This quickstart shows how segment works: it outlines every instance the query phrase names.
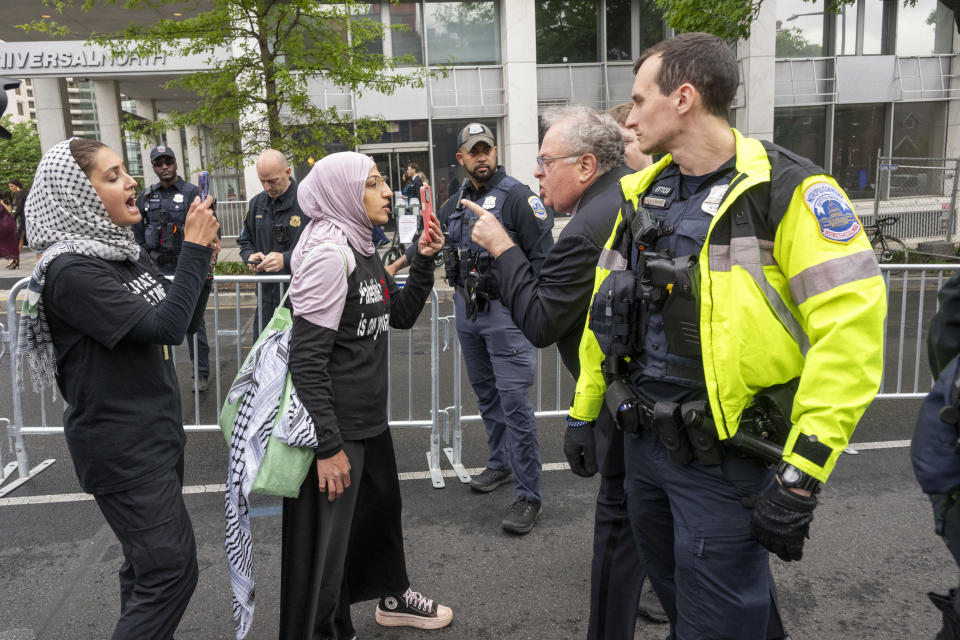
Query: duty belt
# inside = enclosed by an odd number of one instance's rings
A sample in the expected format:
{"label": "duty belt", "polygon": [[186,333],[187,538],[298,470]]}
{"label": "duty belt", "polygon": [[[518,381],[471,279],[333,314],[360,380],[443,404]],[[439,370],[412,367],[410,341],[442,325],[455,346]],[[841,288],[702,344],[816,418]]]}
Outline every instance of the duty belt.
{"label": "duty belt", "polygon": [[767,462],[778,462],[782,455],[781,445],[771,439],[771,430],[767,424],[771,418],[758,408],[750,407],[745,411],[737,431],[731,438],[720,441],[707,402],[702,400],[683,403],[667,402],[653,402],[635,394],[623,395],[627,385],[621,379],[608,386],[607,405],[620,429],[629,436],[636,437],[645,429],[657,434],[674,462],[685,464],[695,460],[704,465],[717,465],[728,455],[759,458]]}

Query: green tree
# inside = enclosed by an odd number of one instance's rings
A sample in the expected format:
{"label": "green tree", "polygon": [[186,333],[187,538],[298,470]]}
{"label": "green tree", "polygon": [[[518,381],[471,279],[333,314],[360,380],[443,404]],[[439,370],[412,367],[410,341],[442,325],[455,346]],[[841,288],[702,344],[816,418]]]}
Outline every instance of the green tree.
{"label": "green tree", "polygon": [[820,44],[811,42],[804,37],[801,29],[796,27],[782,29],[776,33],[776,57],[788,58],[809,57],[814,57],[824,55]]}
{"label": "green tree", "polygon": [[[424,87],[425,69],[413,66],[413,56],[387,57],[377,45],[386,28],[371,10],[371,3],[342,0],[334,3],[315,0],[210,0],[202,5],[211,7],[187,17],[161,20],[149,25],[132,24],[111,34],[92,34],[89,41],[109,49],[113,56],[192,55],[205,56],[212,68],[172,79],[166,88],[182,87],[198,97],[195,109],[171,112],[168,120],[148,121],[141,118],[125,118],[124,127],[138,136],[154,136],[171,127],[207,124],[220,166],[238,166],[268,147],[290,153],[296,163],[325,154],[328,142],[349,147],[374,138],[385,130],[385,122],[377,117],[352,118],[331,106],[319,106],[308,93],[322,84],[346,95],[372,90],[391,95],[400,86]],[[59,12],[76,2],[85,10],[158,8],[164,5],[183,4],[183,0],[43,0],[46,5]],[[27,32],[36,30],[60,36],[70,36],[64,25],[46,19],[19,26]]]}
{"label": "green tree", "polygon": [[32,183],[36,169],[41,158],[41,147],[38,135],[34,123],[22,123],[12,124],[10,116],[4,116],[0,121],[0,125],[12,134],[11,140],[0,140],[0,190],[6,191],[7,181],[13,178],[21,180],[25,188],[29,188]]}
{"label": "green tree", "polygon": [[[716,0],[706,3],[701,0],[655,0],[657,5],[662,9],[667,24],[679,32],[704,31],[732,41],[749,37],[751,27],[761,7],[763,0]],[[827,0],[812,6],[816,9],[826,6],[826,11],[838,13],[843,6],[854,6],[857,0]],[[914,6],[917,0],[904,0],[904,6]]]}

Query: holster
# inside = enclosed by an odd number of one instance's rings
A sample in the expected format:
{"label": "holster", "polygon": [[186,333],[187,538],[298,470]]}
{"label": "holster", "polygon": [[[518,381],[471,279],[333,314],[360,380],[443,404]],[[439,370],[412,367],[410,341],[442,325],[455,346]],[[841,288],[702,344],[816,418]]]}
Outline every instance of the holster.
{"label": "holster", "polygon": [[656,402],[653,408],[654,421],[661,441],[673,462],[680,464],[686,464],[694,460],[694,453],[684,425],[680,419],[680,405],[672,402]]}

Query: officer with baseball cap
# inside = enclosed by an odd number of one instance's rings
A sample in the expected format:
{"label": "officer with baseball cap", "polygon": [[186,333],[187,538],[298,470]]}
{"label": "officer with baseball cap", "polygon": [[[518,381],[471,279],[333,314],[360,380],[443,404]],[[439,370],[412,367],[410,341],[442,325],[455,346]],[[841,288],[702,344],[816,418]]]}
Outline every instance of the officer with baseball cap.
{"label": "officer with baseball cap", "polygon": [[[178,168],[174,151],[167,146],[159,145],[150,150],[150,158],[153,169],[159,180],[141,193],[135,202],[143,218],[132,227],[136,241],[145,248],[165,275],[174,275],[182,246],[185,220],[190,203],[201,194],[196,185],[185,181],[177,175]],[[196,332],[197,342],[197,390],[202,392],[208,390],[209,364],[209,347],[204,323],[202,320]],[[187,340],[191,361],[195,360],[193,335],[188,335]]]}
{"label": "officer with baseball cap", "polygon": [[445,250],[456,256],[456,266],[448,270],[447,276],[455,290],[454,298],[457,330],[469,379],[478,398],[478,406],[488,434],[489,459],[483,472],[473,478],[470,485],[475,491],[485,493],[513,480],[515,499],[500,524],[505,530],[521,535],[530,532],[541,512],[541,461],[534,409],[528,393],[534,381],[536,354],[534,348],[513,321],[509,311],[500,301],[495,279],[489,276],[491,260],[490,253],[471,240],[471,230],[478,217],[460,202],[464,199],[473,201],[497,218],[537,272],[553,244],[553,214],[527,186],[509,175],[498,164],[494,133],[483,123],[469,123],[459,133],[457,159],[468,175],[458,192],[441,206],[438,218],[449,239],[449,245]]}

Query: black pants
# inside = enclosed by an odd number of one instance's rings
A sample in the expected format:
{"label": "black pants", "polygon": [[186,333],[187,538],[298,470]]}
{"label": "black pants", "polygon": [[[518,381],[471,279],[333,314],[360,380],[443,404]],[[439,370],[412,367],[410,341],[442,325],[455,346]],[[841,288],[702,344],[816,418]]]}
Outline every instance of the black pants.
{"label": "black pants", "polygon": [[[259,283],[257,294],[258,303],[254,312],[253,339],[255,341],[262,331],[269,323],[284,293],[284,289],[282,283]],[[290,309],[289,298],[285,306]]]}
{"label": "black pants", "polygon": [[634,637],[637,617],[638,601],[646,574],[646,564],[634,539],[628,516],[626,495],[624,489],[624,464],[623,433],[616,427],[607,411],[603,408],[594,427],[597,445],[597,456],[601,482],[596,505],[593,553],[591,569],[591,595],[588,640],[609,640],[630,639]]}
{"label": "black pants", "polygon": [[319,492],[316,466],[312,465],[298,498],[283,500],[280,625],[280,640],[350,640],[354,635],[349,604],[393,594],[402,594],[409,586],[404,555],[401,522],[401,498],[391,434],[387,428],[382,434],[366,440],[345,441],[343,447],[351,466],[351,484],[337,500],[329,502],[326,493]]}
{"label": "black pants", "polygon": [[126,491],[94,496],[97,504],[122,546],[124,557],[119,573],[121,596],[121,614],[114,631],[112,639],[158,640],[172,638],[196,586],[199,574],[194,533],[182,496],[183,458],[180,463],[152,480]]}

